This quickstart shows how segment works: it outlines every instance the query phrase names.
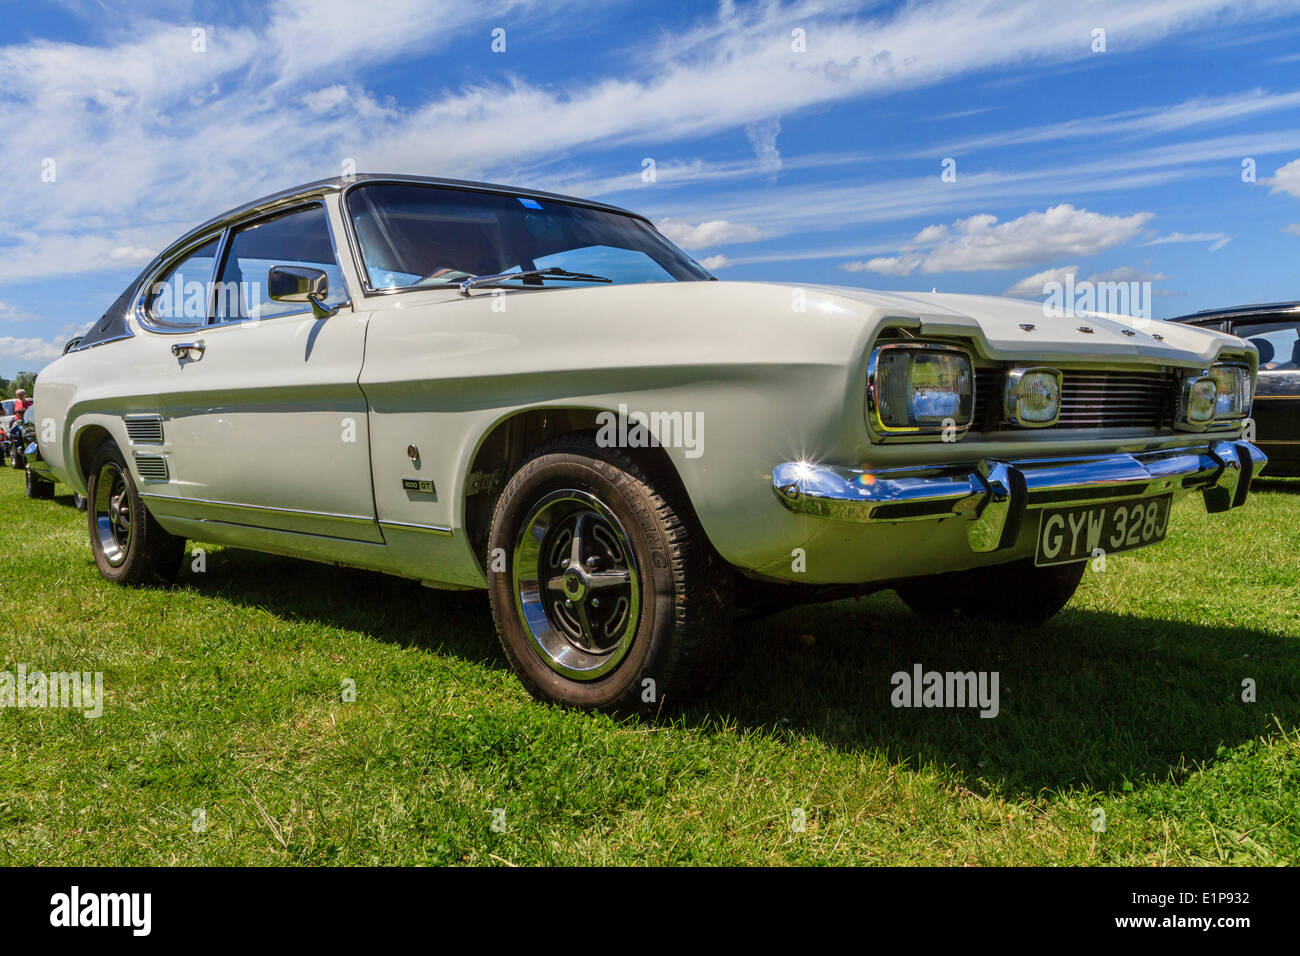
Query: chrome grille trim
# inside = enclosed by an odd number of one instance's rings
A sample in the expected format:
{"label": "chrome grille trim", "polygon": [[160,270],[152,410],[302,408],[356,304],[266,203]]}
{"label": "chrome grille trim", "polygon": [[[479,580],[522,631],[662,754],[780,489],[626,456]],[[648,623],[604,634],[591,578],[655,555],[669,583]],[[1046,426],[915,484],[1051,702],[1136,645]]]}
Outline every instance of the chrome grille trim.
{"label": "chrome grille trim", "polygon": [[[1064,369],[1062,380],[1061,413],[1057,423],[1042,430],[1057,428],[1160,428],[1171,424],[1177,393],[1178,375],[1172,371],[1128,371]],[[977,368],[976,373],[976,401],[974,431],[1002,431],[1016,428],[1003,420],[1002,397],[1006,368]]]}
{"label": "chrome grille trim", "polygon": [[126,416],[125,421],[125,426],[128,437],[133,444],[163,444],[163,428],[161,416],[157,415],[143,415],[141,416]]}
{"label": "chrome grille trim", "polygon": [[141,479],[164,481],[169,480],[169,472],[166,458],[158,455],[135,455],[135,462],[136,470]]}

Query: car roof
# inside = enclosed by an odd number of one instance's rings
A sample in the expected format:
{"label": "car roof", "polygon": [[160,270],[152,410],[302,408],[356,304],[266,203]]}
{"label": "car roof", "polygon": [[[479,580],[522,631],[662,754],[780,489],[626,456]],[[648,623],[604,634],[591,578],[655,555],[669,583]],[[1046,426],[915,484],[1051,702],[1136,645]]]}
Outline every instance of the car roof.
{"label": "car roof", "polygon": [[1255,303],[1223,308],[1202,310],[1195,313],[1173,318],[1168,321],[1194,324],[1223,319],[1255,319],[1262,320],[1274,317],[1287,317],[1300,314],[1300,300],[1291,302]]}
{"label": "car roof", "polygon": [[287,204],[299,199],[306,199],[342,190],[356,184],[367,183],[383,183],[427,185],[561,202],[599,209],[648,221],[644,216],[614,205],[551,192],[493,183],[401,174],[385,174],[367,173],[319,180],[267,195],[233,208],[200,224],[169,245],[163,254],[198,235],[268,208]]}
{"label": "car roof", "polygon": [[342,191],[360,183],[382,183],[428,185],[572,204],[629,216],[650,223],[645,216],[613,205],[545,191],[484,182],[402,174],[365,173],[319,180],[270,194],[235,207],[198,225],[168,244],[139,273],[118,299],[81,339],[80,347],[90,347],[123,334],[126,311],[135,291],[143,280],[177,249],[209,233],[262,212],[270,212],[300,201]]}

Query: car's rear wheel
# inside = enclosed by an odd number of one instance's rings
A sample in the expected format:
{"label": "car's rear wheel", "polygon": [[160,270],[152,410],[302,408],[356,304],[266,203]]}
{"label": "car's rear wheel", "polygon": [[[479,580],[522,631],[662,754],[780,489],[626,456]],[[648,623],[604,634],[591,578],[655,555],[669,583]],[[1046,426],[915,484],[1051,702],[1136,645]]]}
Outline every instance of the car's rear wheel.
{"label": "car's rear wheel", "polygon": [[599,447],[588,435],[559,438],[541,447],[506,484],[494,512],[488,547],[490,601],[501,644],[511,665],[527,689],[539,699],[610,712],[653,712],[694,695],[706,685],[724,653],[731,622],[731,570],[711,547],[685,503],[674,501],[662,482],[657,486],[624,452]]}
{"label": "car's rear wheel", "polygon": [[53,497],[54,487],[53,483],[39,477],[28,467],[25,473],[25,494],[28,499],[49,499]]}
{"label": "car's rear wheel", "polygon": [[1074,594],[1083,576],[1086,562],[1036,568],[1031,558],[1011,563],[914,579],[895,586],[897,594],[915,613],[928,617],[939,617],[958,613],[971,617],[1032,625],[1042,624],[1062,609]]}
{"label": "car's rear wheel", "polygon": [[123,457],[116,444],[110,440],[101,445],[92,462],[87,485],[87,517],[93,555],[101,575],[108,580],[120,584],[170,583],[175,579],[184,553],[185,539],[171,535],[160,526],[145,506]]}

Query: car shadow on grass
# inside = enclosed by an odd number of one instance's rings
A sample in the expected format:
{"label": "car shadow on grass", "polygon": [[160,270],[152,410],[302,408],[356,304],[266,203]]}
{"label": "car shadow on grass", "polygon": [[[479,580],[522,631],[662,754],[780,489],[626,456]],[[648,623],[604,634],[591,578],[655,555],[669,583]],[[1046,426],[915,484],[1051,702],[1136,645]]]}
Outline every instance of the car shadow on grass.
{"label": "car shadow on grass", "polygon": [[[941,766],[960,773],[973,789],[1025,796],[1080,785],[1109,789],[1184,776],[1228,747],[1277,731],[1276,718],[1288,731],[1300,725],[1300,641],[1247,628],[1221,628],[1086,609],[1068,609],[1039,629],[954,618],[928,622],[910,613],[889,591],[861,600],[803,607],[751,623],[708,708],[742,725],[787,727],[838,748],[883,751],[893,762]],[[912,673],[918,663],[926,672],[998,672],[998,716],[981,718],[979,708],[894,707],[895,673]],[[1242,701],[1246,679],[1253,681],[1258,702]]]}
{"label": "car shadow on grass", "polygon": [[[1248,628],[1220,628],[1084,609],[1068,609],[1039,629],[953,618],[934,622],[913,615],[888,591],[866,598],[799,607],[770,617],[737,619],[735,644],[712,692],[677,718],[711,733],[724,726],[810,736],[845,752],[879,752],[897,764],[944,767],[976,791],[1026,797],[1081,785],[1104,789],[1182,777],[1220,752],[1276,730],[1275,716],[1288,731],[1300,725],[1300,641]],[[209,555],[206,574],[184,573],[181,584],[292,620],[313,620],[397,645],[450,655],[495,669],[505,668],[483,591],[441,592],[391,576],[224,548]],[[981,717],[979,708],[904,708],[891,705],[894,673],[924,670],[998,674],[997,716]],[[1259,702],[1243,703],[1243,680],[1254,680]]]}
{"label": "car shadow on grass", "polygon": [[1267,476],[1254,479],[1251,484],[1251,492],[1278,492],[1286,494],[1300,494],[1300,478],[1273,477]]}

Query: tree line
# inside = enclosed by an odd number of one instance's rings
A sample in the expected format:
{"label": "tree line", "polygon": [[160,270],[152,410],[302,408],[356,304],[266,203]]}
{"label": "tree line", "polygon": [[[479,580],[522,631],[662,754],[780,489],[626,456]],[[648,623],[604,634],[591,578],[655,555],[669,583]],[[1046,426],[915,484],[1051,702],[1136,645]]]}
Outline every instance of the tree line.
{"label": "tree line", "polygon": [[32,371],[19,371],[12,381],[0,375],[0,398],[12,398],[18,389],[23,388],[30,399],[33,395],[37,373]]}

